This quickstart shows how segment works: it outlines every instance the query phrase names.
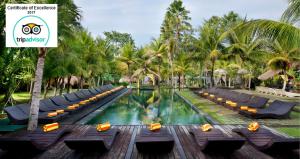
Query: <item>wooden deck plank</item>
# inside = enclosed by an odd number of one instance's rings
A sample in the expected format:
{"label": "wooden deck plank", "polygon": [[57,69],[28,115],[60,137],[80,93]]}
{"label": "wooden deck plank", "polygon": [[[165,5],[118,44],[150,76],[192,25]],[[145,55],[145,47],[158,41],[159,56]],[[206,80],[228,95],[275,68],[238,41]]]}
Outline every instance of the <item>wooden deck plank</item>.
{"label": "wooden deck plank", "polygon": [[[48,150],[42,153],[31,156],[21,156],[24,158],[46,159],[51,158],[66,159],[89,158],[93,159],[100,158],[108,159],[115,158],[150,159],[154,158],[173,159],[183,158],[210,159],[221,159],[225,158],[240,159],[238,158],[246,159],[250,159],[254,158],[259,159],[270,159],[277,158],[282,159],[287,158],[291,159],[296,158],[298,159],[300,155],[300,151],[296,150],[291,153],[266,154],[257,150],[253,147],[247,143],[240,149],[236,151],[232,154],[225,156],[217,154],[210,154],[201,152],[199,148],[193,138],[189,132],[190,128],[200,128],[195,125],[166,126],[165,127],[171,132],[175,139],[175,144],[173,149],[170,153],[161,155],[162,154],[143,154],[138,152],[134,143],[135,137],[140,131],[141,128],[146,128],[146,126],[132,125],[120,125],[118,126],[112,126],[120,129],[120,133],[117,137],[115,142],[112,147],[110,151],[102,153],[98,152],[86,153],[76,152],[68,148],[64,143],[62,138],[53,146]],[[83,134],[90,128],[96,126],[90,125],[64,125],[70,128],[74,131],[69,135],[75,136],[79,136]],[[221,130],[229,136],[237,136],[238,134],[232,132],[232,129],[238,127],[243,127],[243,125],[216,125],[215,127]],[[10,158],[14,157],[19,154],[14,152],[10,153],[1,152],[1,158]],[[7,135],[11,136],[20,135],[25,132],[17,132]]]}

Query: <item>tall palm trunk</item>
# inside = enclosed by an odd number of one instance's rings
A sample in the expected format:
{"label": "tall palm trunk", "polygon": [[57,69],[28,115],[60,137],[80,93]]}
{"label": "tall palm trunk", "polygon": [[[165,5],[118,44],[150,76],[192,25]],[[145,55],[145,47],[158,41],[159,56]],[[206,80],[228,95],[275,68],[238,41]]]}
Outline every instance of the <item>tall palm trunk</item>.
{"label": "tall palm trunk", "polygon": [[161,76],[160,68],[161,70],[160,66],[161,67],[159,63],[158,68],[159,75],[158,82],[158,88],[160,88],[160,83],[161,81],[160,82]]}
{"label": "tall palm trunk", "polygon": [[82,74],[80,77],[80,89],[83,89],[83,78],[84,78]]}
{"label": "tall palm trunk", "polygon": [[28,126],[28,130],[32,131],[36,129],[38,125],[38,121],[39,105],[41,90],[42,82],[43,72],[45,61],[46,54],[47,52],[46,48],[39,48],[39,52],[37,64],[35,75],[35,79],[34,84],[32,98],[30,112]]}
{"label": "tall palm trunk", "polygon": [[72,76],[70,76],[72,75],[68,76],[67,87],[67,93],[70,93],[71,84],[71,80]]}
{"label": "tall palm trunk", "polygon": [[211,82],[213,88],[215,84],[214,81],[214,72],[215,60],[212,60],[212,64],[211,73]]}
{"label": "tall palm trunk", "polygon": [[51,79],[48,79],[45,85],[44,89],[44,93],[43,98],[45,99],[47,96],[49,88],[51,83],[50,84]]}
{"label": "tall palm trunk", "polygon": [[64,87],[64,77],[61,77],[60,82],[60,86],[59,84],[60,88],[59,95],[62,95]]}
{"label": "tall palm trunk", "polygon": [[128,65],[128,73],[129,79],[129,83],[130,89],[132,87],[132,83],[131,70],[129,62],[127,65]]}

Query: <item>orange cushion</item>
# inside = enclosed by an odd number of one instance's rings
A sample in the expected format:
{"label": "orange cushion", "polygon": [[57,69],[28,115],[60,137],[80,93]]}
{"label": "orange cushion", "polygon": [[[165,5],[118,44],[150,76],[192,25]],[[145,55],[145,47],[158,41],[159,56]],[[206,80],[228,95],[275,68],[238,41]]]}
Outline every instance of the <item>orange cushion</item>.
{"label": "orange cushion", "polygon": [[47,124],[43,126],[43,131],[46,132],[52,131],[58,129],[59,128],[59,124],[57,123],[50,123],[52,124]]}
{"label": "orange cushion", "polygon": [[53,117],[58,115],[57,112],[51,112],[46,115],[49,117]]}
{"label": "orange cushion", "polygon": [[67,108],[70,110],[72,110],[76,109],[76,106],[68,106]]}
{"label": "orange cushion", "polygon": [[241,106],[240,109],[243,110],[248,110],[248,106]]}
{"label": "orange cushion", "polygon": [[248,112],[255,113],[257,113],[257,109],[253,108],[248,108]]}
{"label": "orange cushion", "polygon": [[159,123],[152,123],[154,124],[150,124],[149,130],[153,131],[158,130],[161,128],[161,124]]}
{"label": "orange cushion", "polygon": [[210,131],[213,127],[209,124],[205,124],[200,127],[200,128],[203,132]]}
{"label": "orange cushion", "polygon": [[98,124],[96,128],[98,132],[99,131],[104,131],[109,130],[111,126],[109,122],[102,124]]}
{"label": "orange cushion", "polygon": [[257,122],[251,122],[248,126],[248,130],[253,132],[257,131],[260,127],[259,123]]}
{"label": "orange cushion", "polygon": [[56,110],[56,113],[59,114],[63,114],[64,112],[64,110],[60,109],[62,110]]}

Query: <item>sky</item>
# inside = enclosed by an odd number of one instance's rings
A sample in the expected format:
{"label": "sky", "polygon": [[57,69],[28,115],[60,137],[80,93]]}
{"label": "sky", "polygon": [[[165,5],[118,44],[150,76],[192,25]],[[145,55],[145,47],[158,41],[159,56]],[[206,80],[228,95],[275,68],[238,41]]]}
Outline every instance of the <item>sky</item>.
{"label": "sky", "polygon": [[[151,39],[158,37],[160,33],[160,27],[164,18],[164,15],[168,7],[173,0],[74,0],[82,12],[83,17],[82,20],[82,25],[90,31],[93,36],[103,36],[103,32],[108,31],[114,31],[130,33],[133,37],[137,46],[145,45],[151,41]],[[221,16],[228,13],[229,11],[233,11],[239,14],[239,15],[248,19],[268,19],[279,20],[281,15],[288,5],[287,0],[183,0],[183,3],[186,9],[190,11],[191,23],[196,29],[203,23],[205,19],[208,19],[212,16]]]}

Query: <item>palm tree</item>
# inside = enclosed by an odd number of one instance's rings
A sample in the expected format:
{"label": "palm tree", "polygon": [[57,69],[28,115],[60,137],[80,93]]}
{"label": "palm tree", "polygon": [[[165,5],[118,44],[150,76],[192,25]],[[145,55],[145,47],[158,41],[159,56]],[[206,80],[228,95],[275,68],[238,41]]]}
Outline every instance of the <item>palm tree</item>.
{"label": "palm tree", "polygon": [[119,61],[125,63],[127,65],[128,71],[128,76],[130,79],[130,87],[132,82],[131,78],[132,74],[131,68],[132,70],[131,65],[135,63],[136,63],[136,53],[134,45],[132,43],[128,43],[124,45],[120,50],[121,53],[119,57],[118,58]]}
{"label": "palm tree", "polygon": [[216,60],[217,60],[221,53],[220,51],[223,47],[221,44],[222,39],[223,41],[223,36],[221,36],[221,35],[215,27],[211,27],[214,26],[209,22],[203,26],[200,30],[200,47],[202,51],[201,52],[206,55],[206,58],[209,62],[210,60],[211,68],[211,78],[212,86],[214,86],[214,69]]}
{"label": "palm tree", "polygon": [[180,0],[174,0],[169,6],[165,15],[165,18],[161,27],[161,36],[164,41],[168,46],[168,51],[169,61],[171,69],[171,73],[172,77],[171,78],[172,88],[174,83],[173,81],[174,75],[173,64],[174,56],[176,56],[180,51],[182,44],[182,39],[183,35],[188,33],[188,32],[192,30],[192,28],[189,22],[192,19],[188,16],[189,12],[183,5],[183,2]]}
{"label": "palm tree", "polygon": [[190,60],[191,60],[189,56],[188,55],[188,54],[181,53],[181,55],[180,53],[175,61],[175,72],[177,72],[179,79],[179,88],[180,88],[184,87],[185,83],[185,77],[186,73],[191,72],[191,65]]}
{"label": "palm tree", "polygon": [[[38,0],[37,3],[56,4],[58,5],[58,15],[59,19],[58,26],[58,39],[62,41],[64,36],[72,36],[70,29],[71,27],[69,26],[78,26],[79,24],[78,19],[79,21],[80,17],[79,11],[77,7],[73,2],[72,0],[58,1],[60,0],[44,0],[42,1]],[[37,127],[38,121],[39,103],[39,99],[41,92],[42,79],[43,75],[43,70],[45,62],[45,58],[47,53],[47,49],[45,48],[38,48],[39,51],[37,64],[34,83],[32,96],[30,113],[28,126],[28,130],[35,130]]]}
{"label": "palm tree", "polygon": [[139,80],[141,76],[146,76],[150,77],[153,81],[153,84],[155,84],[155,79],[157,78],[159,82],[160,80],[160,75],[155,72],[158,72],[154,69],[153,64],[153,58],[152,54],[147,53],[144,48],[142,48],[138,50],[136,56],[136,69],[132,76],[133,77],[137,77],[138,86],[139,88]]}
{"label": "palm tree", "polygon": [[[165,44],[163,43],[161,38],[157,38],[159,39],[154,39],[147,50],[147,54],[148,54],[152,57],[151,60],[156,60],[155,62],[158,66],[158,74],[161,78],[161,66],[163,62],[163,59],[167,51],[167,48]],[[160,79],[158,82],[158,86],[160,86]]]}
{"label": "palm tree", "polygon": [[288,0],[289,4],[288,8],[285,10],[281,18],[281,22],[271,20],[267,20],[263,19],[253,20],[240,25],[236,29],[244,33],[253,34],[251,33],[255,32],[260,35],[262,35],[269,38],[273,40],[277,39],[278,41],[280,38],[280,43],[285,46],[289,46],[290,48],[295,47],[299,47],[300,39],[300,28],[293,25],[299,22],[300,21],[299,16],[300,18],[300,2],[297,0]]}

